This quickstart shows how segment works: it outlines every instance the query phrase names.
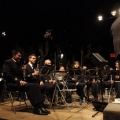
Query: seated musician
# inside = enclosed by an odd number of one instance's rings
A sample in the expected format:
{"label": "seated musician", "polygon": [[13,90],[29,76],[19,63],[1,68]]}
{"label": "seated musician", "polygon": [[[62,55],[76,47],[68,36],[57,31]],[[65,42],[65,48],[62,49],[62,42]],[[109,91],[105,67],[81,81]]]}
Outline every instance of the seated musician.
{"label": "seated musician", "polygon": [[44,97],[41,92],[41,88],[40,85],[39,85],[35,83],[29,83],[25,81],[23,76],[24,76],[23,74],[22,65],[20,61],[22,56],[22,51],[20,50],[13,50],[12,53],[12,57],[9,59],[4,61],[3,66],[4,79],[6,80],[6,86],[8,91],[10,90],[15,91],[13,90],[17,91],[16,90],[20,92],[26,92],[27,96],[30,101],[30,102],[34,109],[33,110],[33,114],[44,115],[46,115],[50,113],[50,111],[48,111],[43,107],[44,105]]}
{"label": "seated musician", "polygon": [[85,68],[83,65],[83,74],[86,87],[87,86],[86,90],[86,94],[85,97],[88,103],[89,101],[90,103],[89,94],[90,90],[94,98],[94,101],[98,101],[99,87],[98,81],[96,80],[98,80],[97,69],[96,68],[94,69],[88,69],[85,65]]}
{"label": "seated musician", "polygon": [[48,98],[50,98],[51,101],[53,97],[53,93],[55,88],[55,81],[53,77],[54,70],[54,66],[52,64],[50,59],[46,59],[44,62],[44,65],[42,69],[41,68],[40,79],[40,84],[41,86],[45,86],[46,90],[46,94]]}
{"label": "seated musician", "polygon": [[83,70],[80,65],[79,61],[74,61],[72,67],[72,68],[73,69],[69,70],[69,74],[68,87],[76,88],[77,89],[77,93],[80,97],[80,105],[82,105],[83,99],[83,98],[85,95],[84,94],[84,90],[83,90],[85,86],[84,77],[83,79],[82,73],[83,71],[81,70]]}
{"label": "seated musician", "polygon": [[[105,65],[103,68],[103,72],[102,81],[103,85],[102,83],[103,86],[101,87],[106,88],[111,88],[113,86],[114,82],[112,73],[110,69],[109,65]],[[111,87],[111,85],[112,85],[112,86]]]}
{"label": "seated musician", "polygon": [[115,87],[114,85],[115,89],[116,93],[117,93],[116,98],[120,98],[120,81],[119,83],[120,79],[120,70],[119,67],[120,67],[119,63],[120,65],[119,61],[116,61],[115,64],[115,70],[112,72],[114,81],[115,83],[114,82]]}
{"label": "seated musician", "polygon": [[[59,81],[59,86],[61,90],[64,86],[66,90],[67,89],[72,89],[72,86],[68,83],[67,82],[67,74],[64,66],[60,66],[59,71],[62,76],[62,80],[63,79],[60,83]],[[65,95],[66,98],[65,99],[67,103],[71,103],[72,101],[72,99],[71,92],[66,92],[66,97]]]}
{"label": "seated musician", "polygon": [[35,67],[36,59],[36,55],[34,54],[30,54],[32,55],[29,55],[28,59],[28,63],[26,64],[26,68],[25,72],[26,76],[26,81],[30,83],[36,83],[40,84],[42,93],[46,95],[49,95],[50,98],[52,98],[52,94],[54,89],[54,85],[53,84],[49,84],[50,82],[43,81],[43,79],[41,80],[40,72],[38,68]]}

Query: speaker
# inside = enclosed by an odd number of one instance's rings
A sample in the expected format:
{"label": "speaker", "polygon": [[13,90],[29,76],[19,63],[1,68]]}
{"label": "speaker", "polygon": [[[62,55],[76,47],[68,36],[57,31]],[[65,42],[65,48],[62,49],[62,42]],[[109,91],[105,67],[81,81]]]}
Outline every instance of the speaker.
{"label": "speaker", "polygon": [[92,63],[99,67],[102,67],[106,65],[107,63],[108,65],[108,61],[103,58],[99,53],[92,53],[91,57],[91,61],[94,62]]}
{"label": "speaker", "polygon": [[108,104],[109,103],[101,102],[93,101],[92,104],[94,106],[94,110],[102,112]]}

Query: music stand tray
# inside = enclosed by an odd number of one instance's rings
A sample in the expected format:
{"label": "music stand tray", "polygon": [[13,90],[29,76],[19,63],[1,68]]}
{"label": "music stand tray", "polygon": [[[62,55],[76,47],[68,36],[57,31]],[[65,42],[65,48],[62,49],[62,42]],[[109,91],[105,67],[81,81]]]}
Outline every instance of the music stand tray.
{"label": "music stand tray", "polygon": [[47,66],[43,66],[42,71],[41,69],[41,74],[48,75],[54,70],[54,67],[49,65]]}

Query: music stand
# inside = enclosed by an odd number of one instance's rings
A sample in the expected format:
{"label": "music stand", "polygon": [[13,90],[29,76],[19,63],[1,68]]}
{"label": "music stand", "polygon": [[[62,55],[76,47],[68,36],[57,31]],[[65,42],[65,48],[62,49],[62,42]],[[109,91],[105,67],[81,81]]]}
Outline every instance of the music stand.
{"label": "music stand", "polygon": [[62,79],[66,78],[64,77],[68,75],[67,74],[66,71],[57,71],[54,73],[58,74],[57,73],[62,75]]}
{"label": "music stand", "polygon": [[99,67],[98,71],[98,75],[100,78],[100,85],[102,97],[102,102],[93,102],[92,103],[94,107],[95,103],[98,105],[99,103],[99,108],[98,106],[96,110],[98,111],[93,115],[92,116],[92,117],[96,117],[94,116],[96,115],[100,112],[103,112],[104,109],[107,105],[107,103],[104,103],[103,100],[103,96],[102,83],[103,78],[102,77],[102,71],[100,70],[102,70],[104,66],[108,64],[108,61],[103,58],[100,54],[96,53],[92,53],[91,60],[97,67]]}
{"label": "music stand", "polygon": [[82,71],[79,69],[70,69],[69,71],[69,75],[75,77],[81,77],[82,75]]}
{"label": "music stand", "polygon": [[43,66],[41,70],[41,74],[48,75],[54,70],[54,66],[48,65],[44,66]]}
{"label": "music stand", "polygon": [[92,78],[97,79],[98,77],[98,69],[89,69],[89,78],[94,79]]}

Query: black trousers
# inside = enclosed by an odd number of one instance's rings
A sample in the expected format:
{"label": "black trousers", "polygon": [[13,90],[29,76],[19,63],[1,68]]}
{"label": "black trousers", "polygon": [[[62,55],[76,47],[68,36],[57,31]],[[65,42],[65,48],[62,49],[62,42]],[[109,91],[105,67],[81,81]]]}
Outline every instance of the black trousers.
{"label": "black trousers", "polygon": [[7,86],[9,92],[9,90],[14,90],[12,91],[16,90],[22,92],[26,92],[27,94],[27,96],[31,103],[33,107],[37,107],[35,106],[42,104],[44,101],[44,97],[42,93],[41,94],[41,89],[40,85],[39,85],[35,83],[28,83],[24,85],[20,86],[22,85],[18,85],[9,83]]}
{"label": "black trousers", "polygon": [[115,88],[116,94],[117,92],[116,98],[120,98],[120,82],[115,82]]}
{"label": "black trousers", "polygon": [[41,87],[42,93],[47,96],[47,97],[52,99],[55,88],[55,85],[52,83],[44,83],[44,85],[40,85]]}
{"label": "black trousers", "polygon": [[81,82],[83,83],[78,83],[80,84],[76,85],[77,91],[78,96],[79,95],[82,100],[84,96],[85,96],[84,91],[85,90],[83,90],[85,86],[85,83]]}

